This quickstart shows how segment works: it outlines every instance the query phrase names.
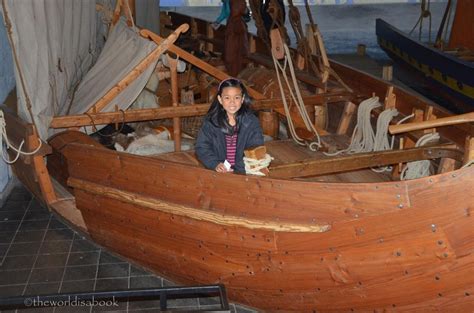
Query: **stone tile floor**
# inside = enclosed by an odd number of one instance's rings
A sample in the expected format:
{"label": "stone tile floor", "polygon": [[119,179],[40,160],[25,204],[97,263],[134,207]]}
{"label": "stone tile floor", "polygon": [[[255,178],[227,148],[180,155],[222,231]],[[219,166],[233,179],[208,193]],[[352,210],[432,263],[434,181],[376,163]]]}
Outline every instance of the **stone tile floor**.
{"label": "stone tile floor", "polygon": [[[23,186],[16,186],[0,209],[0,297],[94,291],[100,291],[135,288],[154,288],[174,285],[173,283],[150,273],[116,256],[85,238],[79,233],[71,229],[56,216],[43,207]],[[147,300],[119,303],[119,307],[80,307],[32,308],[18,309],[17,312],[101,312],[105,311],[124,312],[159,312],[159,300]],[[215,298],[168,300],[168,307],[179,310],[218,309]],[[231,312],[241,313],[256,312],[247,308],[231,304]],[[13,312],[16,310],[4,310],[1,312]]]}

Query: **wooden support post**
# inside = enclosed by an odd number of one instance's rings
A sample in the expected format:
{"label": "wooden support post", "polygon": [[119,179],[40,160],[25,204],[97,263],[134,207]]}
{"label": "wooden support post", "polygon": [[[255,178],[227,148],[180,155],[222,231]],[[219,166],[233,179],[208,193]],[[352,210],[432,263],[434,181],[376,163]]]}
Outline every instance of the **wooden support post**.
{"label": "wooden support post", "polygon": [[[206,34],[208,39],[212,39],[214,38],[214,29],[210,23],[209,22],[206,26]],[[206,42],[206,51],[214,51],[214,47],[212,40]]]}
{"label": "wooden support post", "polygon": [[197,23],[195,19],[193,18],[191,18],[190,26],[191,30],[191,34],[192,38],[197,38],[198,30]]}
{"label": "wooden support post", "polygon": [[393,66],[391,65],[383,65],[382,72],[382,77],[383,79],[388,81],[392,81],[393,77]]}
{"label": "wooden support post", "polygon": [[306,36],[310,50],[312,55],[316,55],[317,49],[316,41],[315,38],[315,34],[313,33],[313,29],[311,24],[307,23],[309,24],[306,24]]}
{"label": "wooden support post", "polygon": [[347,134],[347,132],[353,117],[356,111],[357,106],[354,103],[350,102],[346,102],[344,108],[338,127],[336,133],[339,135]]}
{"label": "wooden support post", "polygon": [[253,54],[254,53],[256,52],[256,41],[254,37],[252,36],[250,36],[249,39],[249,53]]}
{"label": "wooden support post", "polygon": [[315,125],[317,129],[326,129],[327,113],[327,105],[323,105],[319,106],[314,106]]}
{"label": "wooden support post", "polygon": [[440,174],[448,172],[455,170],[456,166],[456,160],[448,158],[442,158],[440,161],[440,162],[437,173]]}
{"label": "wooden support post", "polygon": [[468,136],[466,139],[465,143],[464,152],[463,165],[465,165],[469,163],[474,162],[474,137]]}
{"label": "wooden support post", "polygon": [[[168,55],[168,61],[170,66],[171,74],[171,83],[172,107],[178,107],[178,83],[177,64],[178,60],[173,58]],[[181,139],[180,118],[175,116],[173,119],[173,134],[175,151],[177,152],[181,151]]]}
{"label": "wooden support post", "polygon": [[[423,117],[423,121],[427,121],[434,120],[437,118],[436,115],[433,114],[433,106],[429,106],[425,109]],[[426,129],[422,131],[425,133],[432,133],[436,132],[436,128],[429,128],[431,129]]]}
{"label": "wooden support post", "polygon": [[391,109],[395,109],[396,107],[396,96],[393,92],[394,87],[393,86],[389,86],[387,89],[387,90],[384,102],[384,110]]}
{"label": "wooden support post", "polygon": [[365,56],[366,52],[366,45],[364,44],[358,44],[357,49],[357,55],[361,56]]}
{"label": "wooden support post", "polygon": [[262,128],[263,134],[270,136],[275,139],[278,138],[279,126],[279,122],[278,113],[274,111],[266,111],[262,110],[258,112],[259,120]]}

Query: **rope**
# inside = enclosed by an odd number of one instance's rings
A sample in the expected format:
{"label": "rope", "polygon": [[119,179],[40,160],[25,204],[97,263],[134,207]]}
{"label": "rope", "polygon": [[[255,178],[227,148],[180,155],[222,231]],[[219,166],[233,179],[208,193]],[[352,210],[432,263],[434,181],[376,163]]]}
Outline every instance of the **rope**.
{"label": "rope", "polygon": [[[0,109],[0,152],[4,161],[8,164],[12,164],[16,162],[21,155],[33,155],[39,151],[42,145],[42,141],[38,138],[39,144],[37,148],[33,151],[29,152],[23,151],[21,150],[26,140],[22,140],[18,148],[14,147],[10,142],[7,135],[6,128],[6,123],[4,117],[4,112]],[[12,160],[8,160],[5,156],[4,151],[3,152],[4,147],[3,143],[7,144],[6,145],[7,149],[12,149],[17,153],[16,157]]]}
{"label": "rope", "polygon": [[[401,180],[407,180],[425,177],[430,175],[430,166],[431,164],[429,160],[421,160],[407,163],[406,167],[402,170],[401,175]],[[430,133],[426,134],[419,139],[416,144],[415,147],[423,146],[431,142],[436,141],[440,139],[440,135],[437,133]]]}
{"label": "rope", "polygon": [[265,174],[261,172],[260,171],[260,170],[268,167],[271,162],[274,158],[269,155],[270,154],[265,154],[265,158],[259,160],[251,158],[244,157],[243,159],[244,161],[246,174],[248,174],[260,176],[265,176]]}
{"label": "rope", "polygon": [[[398,115],[398,111],[395,109],[388,109],[383,111],[379,116],[377,120],[376,131],[373,131],[371,123],[371,111],[376,108],[381,106],[378,97],[372,97],[361,102],[358,108],[357,123],[351,137],[351,142],[348,148],[332,153],[323,153],[328,156],[334,156],[343,153],[353,154],[357,153],[379,151],[392,150],[394,145],[394,136],[389,143],[388,132],[388,126],[393,118]],[[378,172],[390,171],[392,167],[384,167],[380,168],[372,168],[373,171]]]}
{"label": "rope", "polygon": [[122,113],[122,122],[119,130],[116,130],[114,133],[110,134],[111,135],[101,133],[97,128],[93,119],[91,115],[87,112],[83,113],[87,116],[88,116],[92,124],[92,127],[95,133],[102,137],[112,137],[119,133],[123,130],[125,123],[125,113],[123,109],[118,110]]}
{"label": "rope", "polygon": [[[293,139],[298,145],[306,145],[304,141],[296,133],[294,125],[291,116],[285,93],[280,75],[282,75],[284,79],[292,100],[294,102],[307,129],[315,134],[316,140],[309,145],[309,148],[314,151],[321,147],[321,140],[318,132],[312,123],[303,101],[296,77],[288,46],[284,44],[285,57],[283,62],[283,66],[278,62],[273,53],[272,54],[273,59],[281,94],[281,97],[284,105],[285,113],[287,117],[289,129]],[[292,84],[290,82],[286,73],[286,68],[287,64],[289,68],[291,76]]]}

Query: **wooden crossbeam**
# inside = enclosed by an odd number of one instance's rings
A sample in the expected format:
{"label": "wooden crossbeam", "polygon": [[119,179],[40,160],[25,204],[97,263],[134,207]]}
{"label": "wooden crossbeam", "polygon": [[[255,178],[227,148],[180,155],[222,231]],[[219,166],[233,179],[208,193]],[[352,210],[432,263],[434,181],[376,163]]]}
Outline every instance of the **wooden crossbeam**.
{"label": "wooden crossbeam", "polygon": [[391,134],[395,134],[412,131],[419,130],[427,129],[435,127],[448,126],[460,124],[465,123],[470,123],[474,122],[474,112],[468,113],[431,120],[421,121],[423,122],[409,123],[389,126],[389,131]]}
{"label": "wooden crossbeam", "polygon": [[[87,126],[94,125],[101,125],[118,122],[134,122],[179,117],[199,116],[207,114],[210,104],[205,104],[189,105],[179,105],[176,107],[164,107],[149,109],[139,109],[122,112],[93,112],[86,114],[71,115],[54,117],[49,128],[66,128]],[[304,103],[310,105],[315,105],[325,103],[323,102],[332,103],[351,100],[352,95],[346,92],[328,93],[309,96],[303,98]],[[255,100],[252,106],[253,110],[271,109],[283,107],[283,103],[281,99],[264,99],[264,100]]]}
{"label": "wooden crossbeam", "polygon": [[450,149],[445,146],[432,146],[430,147],[423,147],[401,150],[365,153],[347,156],[332,157],[325,159],[316,159],[304,160],[299,162],[274,166],[270,167],[270,177],[281,178],[290,178],[316,176],[375,167],[385,166],[400,163],[441,158],[449,158],[462,161],[463,157],[463,152],[455,149]]}
{"label": "wooden crossbeam", "polygon": [[[168,50],[176,54],[180,57],[186,61],[191,63],[195,66],[199,68],[219,80],[223,80],[229,78],[228,74],[220,70],[200,59],[188,52],[174,45],[170,45]],[[148,30],[141,30],[140,33],[143,37],[149,38],[154,41],[158,44],[162,42],[164,39],[152,32]],[[264,95],[254,89],[247,87],[249,94],[255,99],[263,99],[266,97]]]}
{"label": "wooden crossbeam", "polygon": [[181,32],[185,32],[189,27],[187,24],[183,24],[176,29],[174,33],[167,37],[167,39],[160,44],[149,54],[134,68],[113,87],[90,108],[88,112],[100,111],[106,106],[122,91],[126,88],[138,77],[148,68],[148,66],[158,59],[162,53],[168,49],[170,45],[177,39]]}

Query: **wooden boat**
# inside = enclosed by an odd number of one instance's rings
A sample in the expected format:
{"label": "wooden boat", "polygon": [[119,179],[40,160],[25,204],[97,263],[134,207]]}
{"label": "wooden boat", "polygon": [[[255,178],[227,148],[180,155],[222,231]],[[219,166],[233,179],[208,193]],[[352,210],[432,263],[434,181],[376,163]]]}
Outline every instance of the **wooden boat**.
{"label": "wooden boat", "polygon": [[[381,19],[376,19],[376,32],[379,45],[395,62],[411,70],[410,75],[413,80],[413,72],[417,80],[427,87],[431,95],[444,100],[443,104],[449,109],[458,113],[474,111],[474,27],[472,21],[474,17],[474,2],[470,0],[460,0],[452,3],[448,1],[435,44],[424,43],[401,31]],[[449,41],[445,43],[442,39],[444,28],[448,26],[447,17],[454,8],[454,18],[452,23]]]}
{"label": "wooden boat", "polygon": [[[51,137],[35,155],[21,157],[14,165],[15,173],[32,192],[55,212],[101,245],[173,281],[183,284],[224,283],[231,300],[268,312],[290,311],[299,312],[397,311],[404,312],[470,312],[474,304],[474,231],[473,223],[474,181],[472,123],[472,114],[453,116],[435,104],[381,80],[332,61],[329,66],[338,74],[339,80],[330,77],[325,84],[302,70],[295,72],[314,92],[303,97],[305,106],[318,112],[327,108],[329,125],[317,124],[326,149],[346,147],[354,127],[355,109],[363,99],[376,95],[382,99],[386,108],[396,107],[401,117],[413,114],[412,123],[390,126],[393,133],[402,133],[397,139],[399,149],[329,157],[321,151],[312,151],[289,140],[276,140],[266,144],[267,151],[275,158],[270,167],[268,177],[217,173],[203,168],[191,151],[178,151],[161,155],[139,156],[107,149],[76,128],[83,126],[167,118],[175,119],[175,141],[179,141],[180,118],[205,115],[209,103],[189,105],[178,104],[178,82],[189,73],[179,75],[171,68],[171,101],[175,106],[120,112],[89,111],[88,113],[54,117],[49,127],[68,129]],[[212,32],[207,21],[170,13],[171,27],[189,23],[193,40],[205,40],[208,47],[217,49],[222,44],[223,32]],[[33,124],[6,113],[8,135],[16,146],[26,137],[25,147],[29,152],[37,146],[38,134]],[[260,86],[269,82],[257,75],[257,79],[246,78],[255,99],[254,110],[271,109],[284,115],[282,98],[273,97]],[[430,176],[400,181],[398,170],[409,162],[429,159],[437,171]],[[225,73],[168,42],[168,50],[219,80]],[[270,59],[265,45],[256,36],[251,36],[252,62],[268,63]],[[413,147],[419,136],[435,128],[442,138],[434,145]],[[373,172],[370,168],[391,165],[395,169],[387,174]],[[148,31],[141,33],[159,43],[163,39]],[[376,116],[382,112],[379,108],[371,113]]]}

